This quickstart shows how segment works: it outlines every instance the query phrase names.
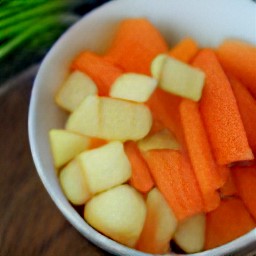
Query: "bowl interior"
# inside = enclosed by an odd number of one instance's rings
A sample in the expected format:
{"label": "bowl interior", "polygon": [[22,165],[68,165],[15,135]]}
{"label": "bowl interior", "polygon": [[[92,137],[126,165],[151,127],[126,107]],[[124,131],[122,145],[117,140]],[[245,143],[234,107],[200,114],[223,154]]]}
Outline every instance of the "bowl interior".
{"label": "bowl interior", "polygon": [[[52,162],[48,139],[48,131],[53,128],[63,128],[66,116],[54,103],[54,94],[68,73],[70,62],[79,52],[86,49],[102,53],[109,45],[120,20],[131,17],[147,17],[163,34],[170,46],[185,36],[190,36],[196,39],[201,46],[212,47],[218,45],[224,38],[240,38],[252,43],[256,44],[255,19],[256,4],[249,0],[207,0],[203,1],[193,0],[124,0],[120,1],[112,1],[93,11],[82,19],[64,34],[51,49],[42,63],[34,83],[29,112],[29,137],[32,154],[38,173],[49,194],[60,210],[76,229],[91,241],[104,249],[117,255],[148,255],[125,247],[105,237],[86,224],[65,198],[59,186]],[[256,241],[255,229],[238,240],[211,251],[209,255],[221,255],[225,253],[230,253],[238,248],[243,248]],[[206,251],[197,255],[207,255]]]}

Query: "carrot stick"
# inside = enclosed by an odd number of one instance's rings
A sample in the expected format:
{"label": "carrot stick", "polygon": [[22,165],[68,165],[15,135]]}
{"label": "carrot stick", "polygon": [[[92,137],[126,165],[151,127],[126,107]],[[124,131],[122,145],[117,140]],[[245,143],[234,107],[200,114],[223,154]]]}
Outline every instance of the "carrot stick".
{"label": "carrot stick", "polygon": [[220,192],[221,198],[229,197],[232,196],[237,195],[237,190],[235,185],[234,180],[232,175],[229,175],[227,180],[224,185],[220,188]]}
{"label": "carrot stick", "polygon": [[[180,220],[193,215],[202,211],[202,199],[199,190],[198,186],[193,186],[196,182],[195,176],[191,173],[191,169],[187,168],[185,171],[184,165],[183,158],[180,152],[173,150],[165,149],[160,150],[152,150],[145,153],[145,158],[155,182],[158,188],[165,198],[176,217]],[[191,179],[190,181],[186,180],[189,176]],[[183,174],[188,171],[188,176]],[[194,190],[191,189],[192,185]]]}
{"label": "carrot stick", "polygon": [[155,118],[153,117],[151,129],[149,133],[149,135],[154,134],[157,132],[158,132],[166,128],[161,121],[159,121],[157,117]]}
{"label": "carrot stick", "polygon": [[118,77],[122,74],[122,70],[116,67],[112,64],[96,54],[88,51],[84,51],[86,52],[83,52],[75,58],[71,66],[72,71],[73,70],[80,70],[80,71],[85,73],[92,78],[98,87],[99,95],[103,96],[107,96],[111,87],[113,83],[116,79]]}
{"label": "carrot stick", "polygon": [[90,137],[90,142],[89,149],[92,149],[97,148],[106,144],[107,142],[106,140],[94,137],[92,137],[91,139]]}
{"label": "carrot stick", "polygon": [[246,88],[237,80],[233,77],[229,76],[229,79],[235,96],[237,101],[238,106],[241,116],[243,123],[247,136],[249,144],[253,152],[256,154],[256,101],[251,95],[247,88]]}
{"label": "carrot stick", "polygon": [[256,166],[251,166],[253,167],[235,167],[232,169],[233,179],[234,177],[234,182],[237,188],[238,193],[241,198],[251,214],[254,218],[256,221]]}
{"label": "carrot stick", "polygon": [[139,191],[143,193],[146,193],[151,190],[151,189],[154,185],[153,179],[152,179],[149,168],[146,163],[139,150],[135,142],[129,141],[124,144],[124,148],[132,167],[132,175],[130,181],[130,185],[137,189]]}
{"label": "carrot stick", "polygon": [[182,99],[180,106],[180,110],[181,122],[185,138],[187,148],[190,159],[202,193],[206,212],[210,211],[214,209],[218,206],[220,200],[218,196],[213,196],[214,200],[209,200],[209,195],[214,193],[216,189],[220,188],[222,184],[222,180],[216,167],[215,164],[207,137],[199,111],[198,107],[198,103],[186,99]]}
{"label": "carrot stick", "polygon": [[240,199],[234,198],[229,198],[221,201],[220,206],[215,210],[207,214],[206,223],[206,233],[205,248],[206,250],[214,248],[220,246],[233,240],[245,234],[251,230],[256,226],[254,221],[246,209],[242,201]]}
{"label": "carrot stick", "polygon": [[152,113],[154,121],[155,120],[157,120],[176,135],[177,139],[182,143],[182,137],[180,126],[180,122],[179,111],[178,111],[181,98],[177,96],[173,95],[158,88],[157,88],[150,98],[146,103],[149,107]]}
{"label": "carrot stick", "polygon": [[238,161],[251,160],[253,159],[253,155],[248,143],[246,135],[236,101],[229,82],[217,59],[217,58],[213,51],[209,49],[205,49],[200,51],[193,61],[193,65],[203,70],[206,75],[206,80],[200,104],[200,109],[205,127],[208,134],[215,158],[218,164],[223,165]]}
{"label": "carrot stick", "polygon": [[217,170],[220,176],[222,181],[220,185],[222,186],[220,187],[224,186],[224,185],[227,181],[229,177],[230,173],[230,168],[228,166],[224,165],[219,165],[215,162]]}
{"label": "carrot stick", "polygon": [[143,18],[132,18],[121,21],[120,25],[111,47],[105,57],[107,59],[123,69],[127,72],[131,72],[142,73],[150,76],[150,66],[152,61],[158,54],[166,52],[169,49],[164,39],[160,33],[147,19]]}
{"label": "carrot stick", "polygon": [[237,40],[233,40],[225,40],[217,49],[217,54],[221,64],[222,64],[225,69],[238,78],[245,84],[256,98],[256,72],[255,68],[256,64],[256,47],[251,44],[241,41]]}
{"label": "carrot stick", "polygon": [[198,51],[198,47],[196,42],[191,38],[187,37],[180,41],[179,43],[169,50],[168,54],[172,57],[176,58],[177,59],[186,63],[189,63],[196,54]]}

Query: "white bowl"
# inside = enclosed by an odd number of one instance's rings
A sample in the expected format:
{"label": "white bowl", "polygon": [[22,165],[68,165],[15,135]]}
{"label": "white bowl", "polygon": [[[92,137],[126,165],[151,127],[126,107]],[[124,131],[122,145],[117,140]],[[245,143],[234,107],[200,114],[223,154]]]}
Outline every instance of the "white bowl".
{"label": "white bowl", "polygon": [[[118,22],[124,18],[145,16],[156,26],[157,26],[170,45],[187,35],[195,38],[203,46],[216,46],[225,38],[239,38],[255,44],[256,40],[255,22],[256,4],[249,0],[151,0],[120,0],[110,2],[93,11],[84,17],[61,37],[48,53],[41,66],[34,83],[29,112],[29,137],[32,154],[39,175],[45,187],[55,203],[62,213],[77,230],[89,240],[98,246],[113,254],[120,255],[138,256],[149,255],[126,247],[104,236],[90,227],[74,209],[62,193],[53,167],[48,138],[48,131],[53,128],[62,128],[66,117],[64,113],[55,105],[53,98],[57,89],[67,74],[69,65],[75,55],[85,49],[102,52],[107,48],[116,30]],[[249,249],[256,241],[256,229],[238,239],[221,247],[193,255],[218,255],[229,254],[235,251]]]}

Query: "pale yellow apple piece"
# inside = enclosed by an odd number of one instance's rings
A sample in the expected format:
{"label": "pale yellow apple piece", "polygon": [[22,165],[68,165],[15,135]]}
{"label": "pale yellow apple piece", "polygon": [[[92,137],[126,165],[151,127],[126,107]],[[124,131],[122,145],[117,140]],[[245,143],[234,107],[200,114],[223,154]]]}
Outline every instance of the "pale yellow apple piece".
{"label": "pale yellow apple piece", "polygon": [[135,189],[128,185],[122,185],[111,189],[96,196],[89,200],[85,207],[84,212],[84,217],[87,222],[94,228],[107,236],[120,243],[130,247],[134,247],[139,237],[143,227],[146,215],[146,206],[143,198],[140,193],[135,190]]}
{"label": "pale yellow apple piece", "polygon": [[157,86],[157,80],[151,77],[141,74],[131,73],[127,73],[118,77],[113,84],[110,91],[110,96],[116,98],[117,98],[134,101],[137,102],[146,102],[150,97],[156,88]]}
{"label": "pale yellow apple piece", "polygon": [[63,191],[69,201],[75,205],[81,205],[85,203],[90,197],[90,193],[87,186],[85,176],[77,160],[75,159],[74,159],[66,165],[61,171],[59,176],[59,180]]}
{"label": "pale yellow apple piece", "polygon": [[167,203],[162,195],[156,187],[149,192],[146,202],[147,210],[146,220],[139,240],[136,247],[141,251],[150,253],[155,254],[162,254],[167,253],[170,249],[170,241],[172,238],[177,227],[177,220],[173,212]]}
{"label": "pale yellow apple piece", "polygon": [[127,181],[131,176],[131,166],[129,161],[124,151],[124,148],[122,143],[118,141],[114,141],[107,144],[101,147],[83,152],[78,156],[78,160],[84,172],[89,189],[93,194],[96,193],[101,192],[110,188],[121,184]]}
{"label": "pale yellow apple piece", "polygon": [[75,110],[82,100],[89,95],[94,95],[98,92],[96,84],[93,81],[88,75],[79,71],[75,71],[69,75],[66,80],[63,84],[60,89],[57,93],[55,99],[57,104],[61,107],[71,112]]}
{"label": "pale yellow apple piece", "polygon": [[162,71],[165,60],[169,57],[168,56],[164,54],[160,54],[156,56],[151,63],[151,68],[150,66],[152,76],[156,79],[157,79],[158,81],[161,76]]}
{"label": "pale yellow apple piece", "polygon": [[153,134],[147,136],[138,142],[139,149],[142,151],[146,151],[156,149],[170,149],[179,150],[181,147],[179,143],[173,134],[167,129],[163,129]]}
{"label": "pale yellow apple piece", "polygon": [[84,100],[79,106],[69,117],[66,124],[66,129],[78,132],[93,137],[109,140],[118,140],[122,141],[131,140],[138,140],[146,136],[150,130],[152,123],[152,118],[150,110],[143,104],[125,101],[126,100],[116,99],[108,97],[88,96]]}
{"label": "pale yellow apple piece", "polygon": [[205,214],[201,213],[203,214],[198,214],[191,217],[178,224],[178,227],[176,233],[175,231],[174,239],[178,246],[186,252],[189,253],[195,253],[200,251],[203,249],[205,238],[205,233],[206,219]]}
{"label": "pale yellow apple piece", "polygon": [[194,101],[199,101],[201,97],[205,79],[205,74],[200,70],[182,62],[171,57],[165,59],[164,63],[160,77],[159,86],[164,90],[173,94],[186,98],[188,98]]}
{"label": "pale yellow apple piece", "polygon": [[65,130],[59,129],[52,129],[49,133],[50,144],[53,158],[55,167],[58,168],[62,166],[68,162],[77,155],[89,147],[90,142],[90,138],[86,136]]}

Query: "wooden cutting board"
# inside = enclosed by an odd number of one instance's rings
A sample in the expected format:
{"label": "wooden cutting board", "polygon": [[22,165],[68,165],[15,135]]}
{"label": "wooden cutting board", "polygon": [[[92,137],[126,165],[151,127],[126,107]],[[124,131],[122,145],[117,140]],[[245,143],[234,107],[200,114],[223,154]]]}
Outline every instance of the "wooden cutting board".
{"label": "wooden cutting board", "polygon": [[36,68],[12,80],[5,89],[1,86],[0,107],[0,213],[0,256],[38,256],[42,255],[47,256],[69,256],[73,255],[80,256],[96,256],[109,255],[92,244],[82,236],[66,221],[49,196],[43,186],[41,182],[34,166],[29,147],[27,123],[28,119],[28,110],[33,80]]}

